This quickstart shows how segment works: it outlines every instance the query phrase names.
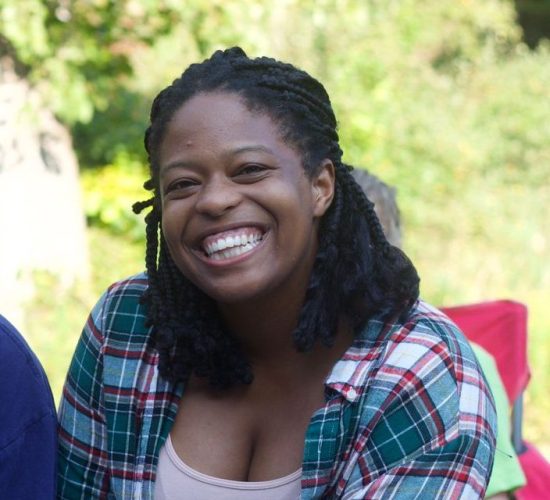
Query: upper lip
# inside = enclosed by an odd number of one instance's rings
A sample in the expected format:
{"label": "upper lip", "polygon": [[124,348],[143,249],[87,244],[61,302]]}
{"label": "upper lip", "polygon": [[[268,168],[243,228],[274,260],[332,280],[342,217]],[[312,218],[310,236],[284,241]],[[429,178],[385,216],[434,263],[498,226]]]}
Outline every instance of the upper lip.
{"label": "upper lip", "polygon": [[227,224],[219,225],[210,227],[200,232],[196,238],[193,246],[198,249],[202,249],[202,244],[205,239],[209,236],[227,231],[245,227],[253,227],[257,228],[263,232],[261,233],[265,233],[267,229],[265,224],[260,223],[256,222],[246,221],[240,221]]}

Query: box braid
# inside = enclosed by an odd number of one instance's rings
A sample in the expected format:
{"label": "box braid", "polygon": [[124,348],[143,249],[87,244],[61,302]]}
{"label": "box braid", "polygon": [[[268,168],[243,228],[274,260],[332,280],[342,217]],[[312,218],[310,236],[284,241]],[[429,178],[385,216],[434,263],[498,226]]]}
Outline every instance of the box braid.
{"label": "box braid", "polygon": [[339,318],[345,314],[357,330],[363,327],[366,321],[376,315],[382,318],[397,317],[406,313],[418,297],[418,277],[414,267],[405,254],[387,242],[373,207],[350,173],[351,168],[342,163],[335,118],[328,95],[321,83],[294,66],[265,57],[250,59],[239,47],[213,53],[211,58],[191,66],[155,98],[151,109],[150,124],[145,134],[145,146],[149,159],[151,177],[143,186],[154,193],[149,200],[134,204],[136,214],[147,208],[151,209],[145,218],[147,239],[146,264],[149,285],[142,300],[146,304],[149,324],[153,327],[152,339],[160,355],[159,368],[162,376],[174,381],[185,381],[192,373],[207,378],[213,387],[226,388],[238,383],[251,383],[251,368],[235,338],[224,326],[213,301],[182,275],[170,256],[162,235],[158,154],[167,125],[180,106],[198,93],[223,92],[237,94],[251,111],[268,114],[279,127],[282,137],[300,152],[306,173],[313,178],[325,158],[331,159],[335,167],[335,193],[333,201],[320,223],[318,249],[304,303],[293,337],[295,347],[300,351],[307,351],[318,341],[328,346],[333,344]]}

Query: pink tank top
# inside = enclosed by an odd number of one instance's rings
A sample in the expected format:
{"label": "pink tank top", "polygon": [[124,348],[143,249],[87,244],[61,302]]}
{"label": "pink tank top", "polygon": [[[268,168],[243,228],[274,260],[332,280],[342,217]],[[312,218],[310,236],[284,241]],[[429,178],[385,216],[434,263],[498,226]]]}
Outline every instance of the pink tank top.
{"label": "pink tank top", "polygon": [[268,481],[254,482],[227,480],[210,476],[199,472],[186,465],[178,456],[174,449],[169,435],[160,452],[155,487],[155,500],[176,500],[181,499],[204,500],[296,500],[300,498],[301,488],[301,469],[284,477]]}

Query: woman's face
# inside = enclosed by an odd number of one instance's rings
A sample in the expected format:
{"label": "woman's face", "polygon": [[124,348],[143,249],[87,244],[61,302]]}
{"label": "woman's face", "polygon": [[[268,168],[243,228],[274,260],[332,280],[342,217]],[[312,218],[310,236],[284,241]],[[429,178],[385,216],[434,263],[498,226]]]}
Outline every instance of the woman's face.
{"label": "woman's face", "polygon": [[193,97],[176,112],[168,125],[159,152],[162,229],[172,258],[183,274],[217,302],[227,304],[304,292],[316,254],[318,222],[331,203],[334,186],[334,169],[329,159],[324,162],[318,175],[311,179],[304,172],[300,153],[282,139],[278,127],[268,115],[249,111],[239,96],[229,93],[203,93]]}

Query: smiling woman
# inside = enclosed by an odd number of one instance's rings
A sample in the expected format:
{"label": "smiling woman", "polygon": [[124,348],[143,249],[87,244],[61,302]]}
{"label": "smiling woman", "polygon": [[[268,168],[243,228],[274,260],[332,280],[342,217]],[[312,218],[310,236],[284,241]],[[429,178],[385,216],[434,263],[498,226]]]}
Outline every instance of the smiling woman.
{"label": "smiling woman", "polygon": [[145,140],[152,176],[145,186],[154,196],[135,205],[136,212],[147,208],[147,272],[112,285],[92,311],[71,365],[60,410],[60,498],[272,498],[478,498],[484,494],[494,452],[494,408],[471,349],[459,331],[444,315],[418,299],[418,276],[407,256],[387,242],[373,207],[342,162],[334,113],[324,87],[304,71],[269,58],[250,59],[237,47],[191,66],[154,100]]}

